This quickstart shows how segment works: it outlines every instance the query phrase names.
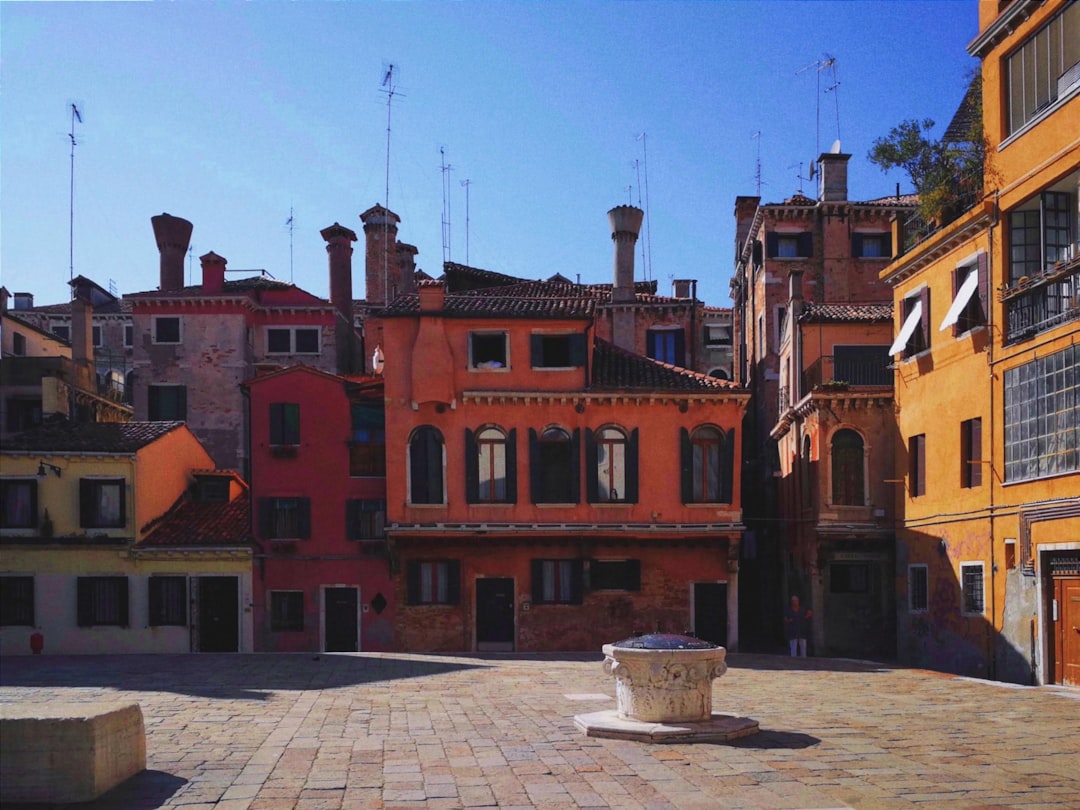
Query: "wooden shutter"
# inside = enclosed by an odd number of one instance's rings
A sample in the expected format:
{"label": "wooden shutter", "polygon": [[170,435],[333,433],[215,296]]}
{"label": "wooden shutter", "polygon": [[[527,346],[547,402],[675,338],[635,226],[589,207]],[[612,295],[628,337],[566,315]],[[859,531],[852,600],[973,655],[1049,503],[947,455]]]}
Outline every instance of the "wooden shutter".
{"label": "wooden shutter", "polygon": [[516,428],[508,431],[506,446],[506,501],[509,503],[517,503],[517,488],[516,484],[517,478],[516,439]]}
{"label": "wooden shutter", "polygon": [[96,518],[97,516],[96,501],[95,497],[97,490],[96,482],[90,479],[80,479],[79,495],[80,503],[80,527],[94,527],[97,522]]}
{"label": "wooden shutter", "polygon": [[988,256],[986,252],[979,252],[977,260],[978,284],[977,291],[980,308],[981,323],[984,324],[988,322],[989,318],[989,283]]}
{"label": "wooden shutter", "polygon": [[[970,447],[968,456],[971,461],[978,462],[982,462],[981,418],[976,418],[969,421],[970,430],[969,433],[969,443]],[[970,468],[970,487],[981,486],[982,482],[982,463],[974,463],[968,465]]]}
{"label": "wooden shutter", "polygon": [[281,403],[271,403],[269,406],[270,428],[269,440],[271,445],[277,445],[284,444],[284,405]]}
{"label": "wooden shutter", "polygon": [[187,421],[187,390],[186,386],[177,386],[176,397],[177,410],[176,419],[180,421]]}
{"label": "wooden shutter", "polygon": [[530,487],[531,502],[535,504],[540,503],[542,499],[542,464],[539,451],[539,438],[535,429],[529,428],[529,453]]}
{"label": "wooden shutter", "polygon": [[479,502],[479,461],[478,448],[474,433],[471,429],[465,428],[465,469],[466,503],[474,504]]}
{"label": "wooden shutter", "polygon": [[626,489],[625,500],[630,503],[637,503],[639,499],[639,484],[638,480],[639,474],[638,454],[639,440],[639,428],[634,428],[631,432],[626,448],[625,471],[625,485]]}
{"label": "wooden shutter", "polygon": [[299,534],[300,539],[309,539],[311,531],[310,498],[298,498],[298,512]]}
{"label": "wooden shutter", "polygon": [[119,622],[120,626],[129,627],[129,585],[128,578],[125,576],[115,578],[118,583],[118,594]]}
{"label": "wooden shutter", "polygon": [[543,603],[543,560],[539,559],[534,559],[530,561],[531,579],[531,590],[533,603]]}
{"label": "wooden shutter", "polygon": [[580,605],[583,601],[584,560],[580,558],[571,561],[571,583],[570,604]]}
{"label": "wooden shutter", "polygon": [[259,535],[264,538],[268,538],[272,537],[272,528],[273,498],[261,497],[258,504],[258,517]]}
{"label": "wooden shutter", "polygon": [[594,432],[586,427],[585,434],[586,494],[587,502],[591,504],[599,502],[598,488],[598,455]]}
{"label": "wooden shutter", "polygon": [[426,458],[426,438],[422,432],[414,434],[409,444],[410,499],[412,503],[426,503],[426,469],[427,465]]}
{"label": "wooden shutter", "polygon": [[923,287],[920,293],[920,300],[922,303],[922,308],[920,324],[920,329],[922,333],[923,343],[921,350],[925,351],[929,349],[931,345],[930,295],[930,290],[928,285]]}
{"label": "wooden shutter", "polygon": [[461,584],[460,560],[448,560],[445,562],[447,574],[447,603],[456,605],[460,602]]}
{"label": "wooden shutter", "polygon": [[[970,327],[963,311],[961,312],[951,326],[951,333],[953,337],[957,337],[961,332],[961,322],[964,321],[963,330],[965,331]],[[954,268],[951,274],[952,288],[952,298],[954,302],[962,282],[960,275],[961,268]]]}
{"label": "wooden shutter", "polygon": [[797,256],[809,258],[813,256],[813,234],[810,232],[802,232],[798,234],[797,247]]}
{"label": "wooden shutter", "polygon": [[420,562],[416,560],[409,560],[406,565],[407,602],[411,605],[420,604]]}
{"label": "wooden shutter", "polygon": [[735,437],[735,429],[732,428],[723,433],[723,444],[720,450],[721,454],[720,463],[721,478],[720,489],[720,502],[729,504],[733,504],[733,487],[735,470],[734,459]]}
{"label": "wooden shutter", "polygon": [[347,499],[345,503],[346,509],[346,538],[352,540],[360,539],[359,525],[361,508],[359,499]]}
{"label": "wooden shutter", "polygon": [[766,234],[766,250],[768,258],[775,258],[778,254],[778,243],[779,241],[778,234],[774,232],[770,232]]}
{"label": "wooden shutter", "polygon": [[81,577],[77,581],[77,625],[81,627],[93,626],[93,578]]}
{"label": "wooden shutter", "polygon": [[571,503],[579,503],[581,499],[580,486],[581,473],[580,469],[581,463],[581,429],[575,428],[572,435],[571,446],[570,477],[570,489]]}
{"label": "wooden shutter", "polygon": [[543,366],[543,336],[539,334],[530,334],[530,365],[535,368]]}
{"label": "wooden shutter", "polygon": [[693,503],[693,454],[689,431],[684,427],[680,427],[680,459],[681,499],[684,504]]}
{"label": "wooden shutter", "polygon": [[685,346],[685,334],[684,330],[680,329],[674,332],[674,351],[673,364],[680,367],[686,367]]}
{"label": "wooden shutter", "polygon": [[863,257],[863,245],[864,237],[862,233],[857,232],[852,234],[851,239],[851,255],[854,257]]}
{"label": "wooden shutter", "polygon": [[[763,263],[763,253],[762,244],[759,240],[755,240],[752,244],[752,264],[755,268],[760,267]],[[773,247],[770,252],[770,256],[775,256],[775,241],[774,239]]]}
{"label": "wooden shutter", "polygon": [[582,367],[585,365],[587,356],[587,347],[585,334],[577,333],[570,336],[569,341],[569,350],[570,364],[575,367]]}
{"label": "wooden shutter", "polygon": [[881,235],[883,249],[882,250],[883,257],[893,258],[892,235],[889,231]]}

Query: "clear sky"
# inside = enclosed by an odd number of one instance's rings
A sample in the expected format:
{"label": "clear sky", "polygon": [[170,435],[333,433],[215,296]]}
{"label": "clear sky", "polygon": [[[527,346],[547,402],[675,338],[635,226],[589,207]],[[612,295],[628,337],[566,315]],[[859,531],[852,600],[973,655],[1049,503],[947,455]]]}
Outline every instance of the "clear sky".
{"label": "clear sky", "polygon": [[[338,221],[362,234],[358,214],[386,197],[387,97],[381,86],[388,65],[394,65],[388,206],[402,217],[398,239],[418,246],[417,266],[438,277],[444,256],[444,187],[449,208],[450,259],[528,279],[558,273],[587,282],[611,281],[612,245],[605,212],[628,201],[648,209],[647,256],[637,250],[639,279],[648,267],[666,295],[672,278],[698,278],[700,299],[730,307],[728,283],[734,262],[734,198],[757,193],[757,159],[764,201],[779,201],[800,190],[815,197],[815,184],[802,181],[813,158],[839,138],[850,159],[849,198],[868,199],[910,190],[905,176],[883,173],[865,159],[873,141],[906,118],[933,118],[940,134],[956,110],[975,62],[964,48],[978,34],[976,0],[802,2],[182,2],[166,3],[0,3],[0,282],[12,292],[33,292],[36,304],[66,302],[71,269],[123,294],[157,288],[159,263],[149,217],[165,211],[194,222],[192,283],[200,283],[199,256],[212,250],[227,259],[229,270],[261,269],[319,295],[328,296],[327,258],[319,230]],[[69,241],[70,103],[77,102],[84,122],[75,124],[74,239]],[[354,295],[364,297],[362,243],[354,256]],[[295,215],[290,258],[289,210]],[[828,55],[836,68],[816,69]],[[442,174],[440,147],[451,170]]]}

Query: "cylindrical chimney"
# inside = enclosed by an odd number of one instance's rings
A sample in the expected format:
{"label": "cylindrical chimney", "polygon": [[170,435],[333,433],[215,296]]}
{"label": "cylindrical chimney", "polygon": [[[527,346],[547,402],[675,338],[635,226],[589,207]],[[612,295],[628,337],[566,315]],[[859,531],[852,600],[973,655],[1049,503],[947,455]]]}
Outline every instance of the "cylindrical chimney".
{"label": "cylindrical chimney", "polygon": [[369,304],[380,306],[385,305],[391,296],[391,288],[397,275],[397,259],[396,252],[398,216],[381,205],[377,204],[360,215],[366,239],[365,264],[366,299]]}
{"label": "cylindrical chimney", "polygon": [[335,309],[347,323],[351,324],[353,320],[352,305],[353,294],[352,281],[352,243],[358,240],[354,231],[336,222],[331,226],[320,231],[322,237],[327,243],[326,248],[328,256],[330,300]]}
{"label": "cylindrical chimney", "polygon": [[416,292],[415,272],[416,268],[415,257],[419,251],[414,245],[398,242],[396,246],[399,273],[398,278],[397,291],[398,295],[410,294]]}
{"label": "cylindrical chimney", "polygon": [[634,274],[634,248],[639,234],[644,212],[639,208],[628,205],[621,205],[609,210],[608,215],[614,246],[614,281],[612,295],[612,302],[631,302],[635,300]]}
{"label": "cylindrical chimney", "polygon": [[164,291],[181,290],[184,286],[184,259],[188,249],[193,228],[192,222],[165,213],[150,218],[160,255],[160,289]]}

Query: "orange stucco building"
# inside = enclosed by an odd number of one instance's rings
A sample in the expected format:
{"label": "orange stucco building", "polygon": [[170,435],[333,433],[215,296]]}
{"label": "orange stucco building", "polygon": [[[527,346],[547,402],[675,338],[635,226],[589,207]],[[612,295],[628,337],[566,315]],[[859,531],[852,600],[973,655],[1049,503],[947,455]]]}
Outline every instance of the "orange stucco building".
{"label": "orange stucco building", "polygon": [[[742,531],[737,463],[747,394],[730,382],[651,359],[596,336],[597,291],[560,282],[522,284],[516,289],[479,289],[448,293],[443,281],[423,281],[416,294],[400,297],[380,313],[386,399],[387,539],[397,578],[395,644],[408,650],[591,650],[608,641],[646,631],[690,632],[738,647],[738,557]],[[632,300],[633,251],[642,212],[622,205],[611,212],[617,290],[629,281]]]}
{"label": "orange stucco building", "polygon": [[987,156],[982,193],[963,214],[916,244],[904,239],[902,254],[881,273],[894,297],[897,424],[896,461],[897,553],[898,655],[916,665],[1022,683],[1080,682],[1080,589],[1080,245],[1078,241],[1078,200],[1080,189],[1080,3],[992,2],[980,2],[980,31],[967,50],[981,60],[982,117]]}

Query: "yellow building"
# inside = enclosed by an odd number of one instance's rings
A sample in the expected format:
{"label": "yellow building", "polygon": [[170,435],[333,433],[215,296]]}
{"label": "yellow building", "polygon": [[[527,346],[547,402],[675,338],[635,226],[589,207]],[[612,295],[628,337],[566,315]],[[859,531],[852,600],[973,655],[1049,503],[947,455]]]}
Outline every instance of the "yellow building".
{"label": "yellow building", "polygon": [[967,50],[981,60],[982,116],[987,155],[982,193],[974,195],[957,218],[911,245],[881,273],[894,290],[895,336],[893,346],[898,427],[895,480],[897,504],[898,654],[906,662],[942,670],[1021,683],[1080,682],[1080,604],[1080,253],[1078,217],[1080,190],[1080,3],[1074,0],[982,2],[979,33]]}
{"label": "yellow building", "polygon": [[[26,654],[43,645],[45,653],[185,652],[194,649],[251,649],[250,605],[251,553],[247,537],[246,486],[231,473],[212,473],[210,455],[182,422],[72,424],[65,422],[7,437],[0,458],[0,654]],[[165,531],[186,514],[185,503],[205,491],[218,505],[218,520],[186,521],[187,534]],[[212,611],[234,629],[227,640],[206,643],[198,622]]]}

